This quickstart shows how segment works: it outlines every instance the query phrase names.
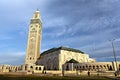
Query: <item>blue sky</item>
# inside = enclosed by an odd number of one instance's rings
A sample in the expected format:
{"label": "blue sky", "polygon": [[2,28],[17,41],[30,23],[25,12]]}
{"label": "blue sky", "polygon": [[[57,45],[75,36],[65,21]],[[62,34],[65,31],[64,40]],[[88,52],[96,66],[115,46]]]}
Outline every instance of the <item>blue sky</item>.
{"label": "blue sky", "polygon": [[114,42],[115,49],[117,57],[117,61],[118,59],[120,62],[120,0],[69,0],[36,0],[38,1],[30,0],[0,0],[0,64],[8,64],[17,65],[24,64],[25,57],[27,44],[28,31],[29,27],[30,20],[32,17],[37,8],[41,11],[40,12],[42,20],[42,26],[43,30],[42,33],[42,37],[41,52],[42,52],[51,48],[56,47],[64,46],[73,48],[78,49],[90,55],[90,57],[94,58],[98,61],[114,61],[111,43],[109,40],[116,39]]}

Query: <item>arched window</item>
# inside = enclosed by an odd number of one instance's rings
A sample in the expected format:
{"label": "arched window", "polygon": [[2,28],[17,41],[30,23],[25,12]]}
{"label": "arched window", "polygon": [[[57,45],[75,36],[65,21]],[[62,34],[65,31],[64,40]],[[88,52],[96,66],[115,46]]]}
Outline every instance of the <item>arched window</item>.
{"label": "arched window", "polygon": [[25,70],[27,70],[27,66],[25,66]]}
{"label": "arched window", "polygon": [[110,64],[109,70],[113,70],[111,65]]}
{"label": "arched window", "polygon": [[41,67],[39,67],[39,70],[41,70]]}
{"label": "arched window", "polygon": [[29,67],[32,69],[33,69],[33,66]]}
{"label": "arched window", "polygon": [[78,70],[78,65],[76,69]]}
{"label": "arched window", "polygon": [[106,68],[106,66],[104,65],[105,70]]}
{"label": "arched window", "polygon": [[91,65],[88,67],[91,68]]}
{"label": "arched window", "polygon": [[81,70],[81,65],[80,68]]}
{"label": "arched window", "polygon": [[86,65],[86,68],[88,68],[88,65]]}
{"label": "arched window", "polygon": [[93,69],[95,69],[95,66],[93,66]]}
{"label": "arched window", "polygon": [[91,70],[91,66],[90,64],[88,70]]}
{"label": "arched window", "polygon": [[96,65],[97,69],[99,68],[98,64],[97,67]]}
{"label": "arched window", "polygon": [[38,70],[38,67],[36,67],[36,70]]}
{"label": "arched window", "polygon": [[69,70],[69,66],[67,64],[66,69],[67,70]]}
{"label": "arched window", "polygon": [[85,70],[85,66],[83,66],[83,70]]}
{"label": "arched window", "polygon": [[119,65],[119,71],[120,69],[120,63]]}

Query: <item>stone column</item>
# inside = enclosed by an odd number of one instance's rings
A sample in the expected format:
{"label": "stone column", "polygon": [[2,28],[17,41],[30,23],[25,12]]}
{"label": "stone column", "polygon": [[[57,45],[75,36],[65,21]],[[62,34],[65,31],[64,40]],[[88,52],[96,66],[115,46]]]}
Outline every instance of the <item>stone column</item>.
{"label": "stone column", "polygon": [[71,63],[71,68],[73,72],[73,63]]}
{"label": "stone column", "polygon": [[117,67],[115,62],[112,62],[113,67],[115,71],[117,71]]}

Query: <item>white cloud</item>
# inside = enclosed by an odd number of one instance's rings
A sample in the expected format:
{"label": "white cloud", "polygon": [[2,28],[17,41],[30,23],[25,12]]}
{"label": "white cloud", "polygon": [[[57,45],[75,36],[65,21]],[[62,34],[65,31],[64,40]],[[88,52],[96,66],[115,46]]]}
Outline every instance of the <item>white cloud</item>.
{"label": "white cloud", "polygon": [[120,41],[120,38],[119,38],[114,41]]}
{"label": "white cloud", "polygon": [[50,27],[51,28],[58,27],[59,26],[63,27],[62,26],[66,25],[66,21],[64,17],[58,17],[48,16],[50,17],[46,17],[42,19],[43,23],[43,26],[46,28]]}

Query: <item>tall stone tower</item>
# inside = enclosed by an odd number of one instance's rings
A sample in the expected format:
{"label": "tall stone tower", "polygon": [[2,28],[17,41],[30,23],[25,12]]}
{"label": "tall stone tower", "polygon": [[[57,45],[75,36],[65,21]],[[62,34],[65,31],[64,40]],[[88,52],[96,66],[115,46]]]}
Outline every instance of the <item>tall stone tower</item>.
{"label": "tall stone tower", "polygon": [[41,42],[42,30],[42,25],[40,15],[38,9],[34,14],[32,20],[31,18],[30,24],[28,38],[28,42],[27,46],[26,57],[25,64],[27,64],[32,68],[31,64],[32,65],[34,65],[39,57],[40,55],[40,46]]}

